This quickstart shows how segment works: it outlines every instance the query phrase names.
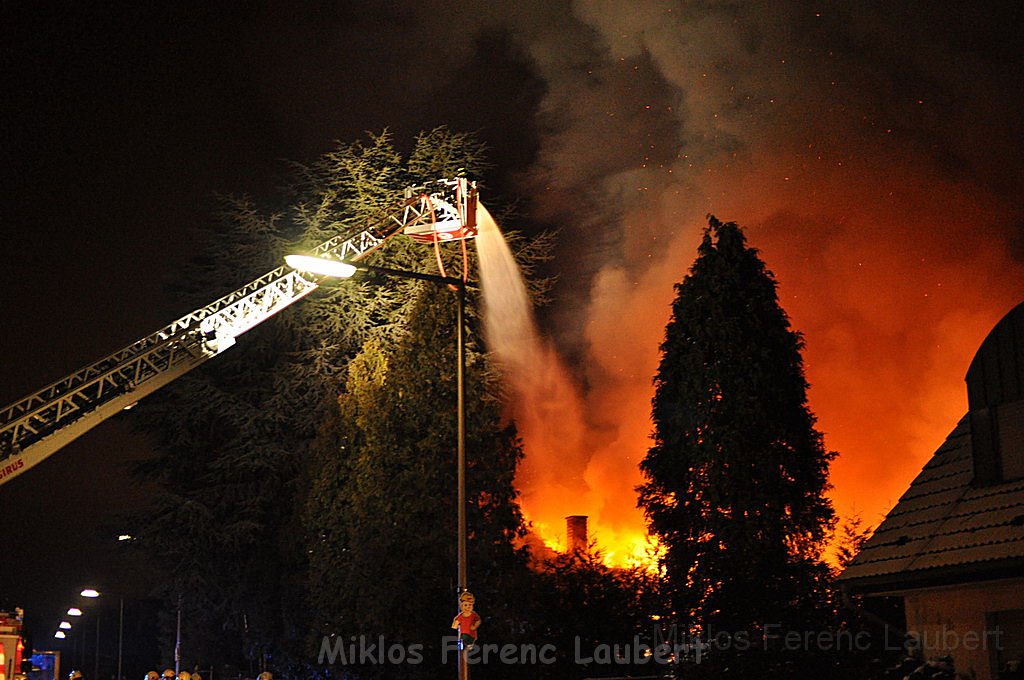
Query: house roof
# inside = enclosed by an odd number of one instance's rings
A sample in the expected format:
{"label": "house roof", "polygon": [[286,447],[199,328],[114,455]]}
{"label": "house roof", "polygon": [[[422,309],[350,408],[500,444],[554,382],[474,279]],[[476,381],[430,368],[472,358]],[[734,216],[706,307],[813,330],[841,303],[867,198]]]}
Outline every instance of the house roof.
{"label": "house roof", "polygon": [[865,592],[878,592],[938,582],[961,582],[986,579],[999,575],[1001,570],[1011,574],[1024,563],[1024,479],[985,486],[971,485],[974,474],[969,416],[964,416],[863,547],[852,563],[839,577],[847,587]]}

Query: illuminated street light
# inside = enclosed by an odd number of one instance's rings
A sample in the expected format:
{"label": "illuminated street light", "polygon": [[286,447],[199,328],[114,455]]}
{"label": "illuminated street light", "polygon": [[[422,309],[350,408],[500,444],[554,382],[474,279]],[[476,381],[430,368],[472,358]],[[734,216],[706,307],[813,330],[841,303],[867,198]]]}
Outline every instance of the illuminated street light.
{"label": "illuminated street light", "polygon": [[[123,635],[124,597],[119,597],[119,606],[118,639],[117,668],[117,677],[120,678],[122,669]],[[86,588],[81,591],[80,595],[89,598],[99,598],[102,593],[92,588]],[[95,673],[98,678],[99,650],[99,619],[97,614],[97,635],[96,668]],[[81,616],[82,614],[81,609],[73,608],[68,610],[68,615]],[[121,535],[117,537],[119,541],[128,540],[132,538],[130,535]],[[61,622],[61,627],[65,628],[65,623]],[[67,628],[72,627],[68,623]]]}
{"label": "illuminated street light", "polygon": [[340,278],[351,278],[357,270],[356,266],[345,262],[312,256],[292,254],[285,257],[286,264],[299,271]]}
{"label": "illuminated street light", "polygon": [[66,635],[63,630],[59,630],[55,632],[54,637],[58,639],[65,639]]}
{"label": "illuminated street light", "polygon": [[[457,596],[468,590],[467,535],[465,472],[466,468],[465,449],[465,304],[466,282],[458,278],[360,264],[356,265],[339,261],[303,255],[290,255],[285,257],[286,263],[295,270],[341,278],[349,278],[359,270],[373,272],[391,276],[427,281],[452,288],[457,294],[457,501],[458,505],[457,522],[457,561],[458,567]],[[469,680],[468,665],[465,658],[461,654],[457,672],[460,680]]]}
{"label": "illuminated street light", "polygon": [[59,628],[64,630],[68,630],[72,628],[72,624],[66,621],[62,621],[59,625]]}
{"label": "illuminated street light", "polygon": [[133,536],[126,534],[120,534],[122,535],[118,535],[117,539],[119,542],[128,541],[132,540]]}

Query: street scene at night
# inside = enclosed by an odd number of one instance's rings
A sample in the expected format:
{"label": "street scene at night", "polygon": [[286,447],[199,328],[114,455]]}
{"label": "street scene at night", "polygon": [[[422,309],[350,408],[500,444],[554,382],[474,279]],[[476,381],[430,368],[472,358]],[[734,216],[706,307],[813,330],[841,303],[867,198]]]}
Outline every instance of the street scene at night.
{"label": "street scene at night", "polygon": [[1024,59],[1021,3],[611,0],[349,3],[3,4],[0,362],[0,500],[6,531],[0,570],[0,680],[696,679],[1024,679]]}

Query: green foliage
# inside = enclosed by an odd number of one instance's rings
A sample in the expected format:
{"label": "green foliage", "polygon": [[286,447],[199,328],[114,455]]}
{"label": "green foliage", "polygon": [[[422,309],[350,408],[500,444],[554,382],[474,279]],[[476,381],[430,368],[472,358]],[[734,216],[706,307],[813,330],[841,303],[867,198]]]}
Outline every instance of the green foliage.
{"label": "green foliage", "polygon": [[491,167],[486,161],[486,147],[472,133],[454,133],[443,127],[419,133],[415,141],[415,145],[408,162],[408,170],[415,177],[464,177],[469,173],[480,174]]}
{"label": "green foliage", "polygon": [[654,442],[641,466],[646,482],[640,488],[640,505],[666,550],[664,561],[676,620],[693,631],[745,631],[756,636],[765,624],[776,623],[802,630],[815,623],[828,572],[820,560],[824,541],[834,521],[832,507],[826,497],[828,465],[834,454],[826,451],[808,406],[801,354],[803,342],[778,303],[774,277],[734,223],[722,224],[712,216],[690,273],[676,287],[677,295],[663,345],[653,402]]}
{"label": "green foliage", "polygon": [[[390,348],[372,339],[350,364],[344,391],[339,400],[338,426],[324,438],[334,445],[318,448],[318,464],[305,516],[312,537],[309,580],[310,602],[321,626],[312,646],[318,649],[322,634],[385,636],[389,642],[425,645],[425,665],[402,670],[412,677],[429,676],[441,654],[441,636],[452,634],[448,625],[455,614],[456,480],[456,356],[455,293],[426,284],[417,293],[406,331]],[[480,354],[471,351],[467,369],[467,481],[471,587],[486,618],[484,631],[491,640],[503,630],[499,594],[510,575],[524,572],[525,560],[511,544],[524,531],[512,483],[521,450],[513,429],[501,421],[499,404],[488,394]]]}
{"label": "green foliage", "polygon": [[[381,286],[367,281],[327,287],[241,337],[235,348],[172,384],[136,409],[137,423],[153,435],[161,454],[140,472],[157,480],[163,489],[149,515],[138,518],[139,546],[170,575],[163,594],[172,610],[181,593],[185,622],[184,664],[220,659],[247,663],[273,651],[278,666],[307,659],[305,647],[311,625],[307,596],[307,532],[302,520],[310,488],[326,500],[325,479],[339,479],[356,461],[325,453],[324,442],[347,437],[351,448],[361,446],[361,437],[382,434],[336,410],[340,384],[362,371],[382,370],[406,330],[422,287],[402,279]],[[409,160],[402,158],[388,132],[351,144],[340,144],[310,165],[295,164],[285,208],[268,214],[248,198],[223,197],[220,221],[206,234],[207,249],[176,288],[184,308],[196,308],[279,265],[285,253],[300,251],[339,233],[352,233],[380,217],[402,197],[405,186],[437,179],[435,172],[476,176],[484,169],[483,146],[470,135],[439,128],[419,135]],[[486,548],[504,552],[520,521],[510,487],[518,452],[511,429],[500,435],[481,424],[480,448],[504,441],[493,463],[505,468],[479,467],[492,477],[489,498],[478,526],[502,526]],[[371,260],[399,269],[436,270],[433,249],[392,238]],[[424,481],[435,479],[425,457],[399,477],[425,493]],[[406,446],[386,455],[412,454],[425,435],[416,431],[418,420],[393,435]],[[455,245],[442,253],[448,273],[461,273],[462,254]],[[416,389],[392,377],[394,395],[413,395]],[[338,496],[324,512],[347,512],[346,499]],[[451,373],[447,357],[433,359],[433,367]],[[427,430],[441,441],[454,441],[436,428]],[[450,300],[435,299],[439,310],[451,310]],[[439,375],[437,385],[450,385],[450,374]],[[488,402],[479,385],[475,404]],[[342,531],[327,522],[316,531]],[[449,403],[442,390],[433,406]],[[435,419],[445,422],[450,413],[441,409]],[[361,352],[360,361],[349,370],[349,361]],[[364,471],[370,484],[372,465]],[[449,468],[434,460],[436,470]],[[417,478],[416,468],[430,474]]]}

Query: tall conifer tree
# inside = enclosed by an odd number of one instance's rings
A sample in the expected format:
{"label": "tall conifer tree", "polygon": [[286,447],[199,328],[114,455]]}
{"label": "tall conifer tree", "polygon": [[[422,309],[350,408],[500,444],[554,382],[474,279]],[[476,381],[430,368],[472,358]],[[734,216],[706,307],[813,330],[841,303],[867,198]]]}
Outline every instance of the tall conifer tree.
{"label": "tall conifer tree", "polygon": [[641,465],[646,481],[640,488],[640,502],[652,529],[666,548],[664,559],[676,620],[695,633],[736,632],[758,636],[766,624],[807,625],[809,604],[824,573],[819,559],[824,541],[834,521],[832,506],[826,497],[828,466],[834,454],[826,451],[807,402],[800,333],[793,330],[777,298],[777,282],[735,223],[722,223],[711,216],[694,264],[680,285],[666,332],[653,401],[654,443]]}

